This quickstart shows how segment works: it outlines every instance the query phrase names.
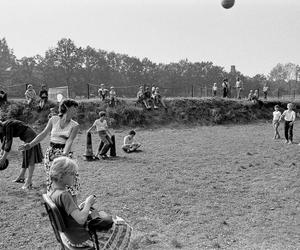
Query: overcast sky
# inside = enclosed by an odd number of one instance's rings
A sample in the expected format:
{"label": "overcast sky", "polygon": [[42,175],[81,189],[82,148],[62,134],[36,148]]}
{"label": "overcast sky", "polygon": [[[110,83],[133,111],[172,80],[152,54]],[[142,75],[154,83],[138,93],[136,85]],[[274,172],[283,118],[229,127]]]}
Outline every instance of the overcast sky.
{"label": "overcast sky", "polygon": [[221,5],[221,0],[0,0],[0,38],[5,37],[10,48],[12,48],[17,58],[33,56],[37,54],[43,55],[48,48],[56,46],[57,41],[63,38],[71,38],[77,46],[85,47],[89,45],[97,49],[101,49],[143,58],[147,57],[151,60],[158,63],[177,62],[181,59],[187,59],[193,62],[200,61],[211,61],[216,65],[224,67],[226,71],[230,71],[230,65],[236,65],[237,70],[248,76],[252,76],[258,73],[268,74],[277,63],[286,63],[290,62],[300,64],[300,0],[236,0],[233,8],[225,10]]}

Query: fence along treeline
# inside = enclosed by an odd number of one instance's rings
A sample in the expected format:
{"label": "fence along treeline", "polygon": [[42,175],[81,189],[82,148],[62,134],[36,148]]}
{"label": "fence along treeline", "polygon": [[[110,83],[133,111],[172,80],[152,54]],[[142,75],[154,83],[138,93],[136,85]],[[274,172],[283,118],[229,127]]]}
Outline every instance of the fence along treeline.
{"label": "fence along treeline", "polygon": [[[175,63],[163,64],[157,64],[146,58],[141,60],[137,58],[126,55],[113,52],[109,52],[99,49],[97,50],[89,46],[85,48],[77,47],[71,39],[64,38],[57,42],[56,47],[48,49],[43,56],[39,55],[17,59],[12,49],[9,48],[5,38],[0,40],[0,85],[8,92],[10,97],[24,97],[25,85],[29,83],[33,84],[35,89],[39,90],[42,83],[46,84],[49,87],[68,86],[72,97],[79,96],[87,96],[89,90],[91,95],[96,95],[97,87],[103,82],[107,87],[112,86],[116,87],[119,96],[130,97],[136,96],[138,85],[160,86],[162,94],[169,96],[201,96],[210,95],[212,84],[216,81],[220,90],[223,78],[229,78],[230,85],[234,86],[236,77],[239,76],[244,83],[244,93],[248,93],[249,89],[261,88],[264,83],[268,82],[272,92],[272,84],[277,87],[273,89],[274,96],[278,95],[278,88],[281,88],[280,94],[288,94],[290,90],[289,86],[279,85],[279,81],[269,81],[265,75],[257,75],[251,78],[243,75],[239,72],[226,72],[222,67],[214,65],[212,62],[198,62],[192,63],[186,59]],[[89,89],[86,84],[90,84]]]}

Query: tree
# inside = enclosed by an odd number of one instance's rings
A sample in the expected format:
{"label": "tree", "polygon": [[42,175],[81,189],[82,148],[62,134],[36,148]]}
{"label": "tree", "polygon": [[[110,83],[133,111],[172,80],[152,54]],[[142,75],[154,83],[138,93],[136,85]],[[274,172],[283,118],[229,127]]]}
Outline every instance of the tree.
{"label": "tree", "polygon": [[57,48],[49,49],[46,53],[45,59],[49,67],[53,67],[59,70],[63,75],[64,81],[66,85],[67,85],[69,89],[69,94],[70,92],[72,96],[73,89],[72,88],[72,81],[77,80],[73,78],[76,71],[82,67],[83,60],[82,53],[82,48],[77,48],[73,41],[69,39],[64,38],[57,42]]}
{"label": "tree", "polygon": [[8,46],[5,38],[1,39],[0,40],[0,83],[4,83],[8,80],[9,80],[16,64],[16,58],[13,53],[13,49],[12,51]]}

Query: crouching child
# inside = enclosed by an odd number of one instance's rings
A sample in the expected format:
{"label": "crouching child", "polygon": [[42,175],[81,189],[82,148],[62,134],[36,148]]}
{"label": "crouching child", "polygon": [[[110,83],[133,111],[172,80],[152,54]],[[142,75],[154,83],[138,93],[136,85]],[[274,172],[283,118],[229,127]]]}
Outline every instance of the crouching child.
{"label": "crouching child", "polygon": [[141,144],[134,141],[134,136],[135,138],[136,132],[133,130],[131,130],[128,135],[124,137],[124,142],[122,148],[124,152],[128,153],[136,151],[141,145]]}

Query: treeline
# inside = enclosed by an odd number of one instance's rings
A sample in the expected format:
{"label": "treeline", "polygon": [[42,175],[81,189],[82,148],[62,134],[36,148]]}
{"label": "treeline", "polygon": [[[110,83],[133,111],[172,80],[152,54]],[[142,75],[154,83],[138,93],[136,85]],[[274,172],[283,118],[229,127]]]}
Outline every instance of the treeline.
{"label": "treeline", "polygon": [[[158,86],[163,89],[171,89],[168,94],[172,96],[186,96],[187,91],[191,90],[192,87],[199,88],[211,89],[213,83],[217,82],[220,88],[223,78],[228,78],[231,85],[234,86],[236,77],[239,76],[244,83],[245,92],[250,89],[261,88],[266,83],[277,86],[282,79],[271,78],[263,75],[257,75],[253,77],[244,76],[241,72],[237,71],[226,72],[223,67],[215,65],[211,62],[191,62],[186,59],[181,61],[167,64],[155,63],[147,58],[141,59],[123,54],[96,49],[89,46],[85,48],[79,47],[70,39],[64,38],[57,42],[56,47],[48,49],[43,56],[39,55],[17,59],[12,49],[9,48],[5,38],[0,40],[0,85],[8,90],[10,96],[20,96],[20,90],[22,95],[25,89],[24,84],[28,83],[33,84],[34,88],[39,88],[41,84],[45,84],[49,87],[68,86],[71,96],[87,96],[88,92],[87,84],[92,84],[89,86],[95,86],[103,83],[107,86],[115,86],[125,96],[135,96],[137,89],[135,86],[141,85]],[[280,86],[282,87],[281,93],[289,92],[289,86]]]}

